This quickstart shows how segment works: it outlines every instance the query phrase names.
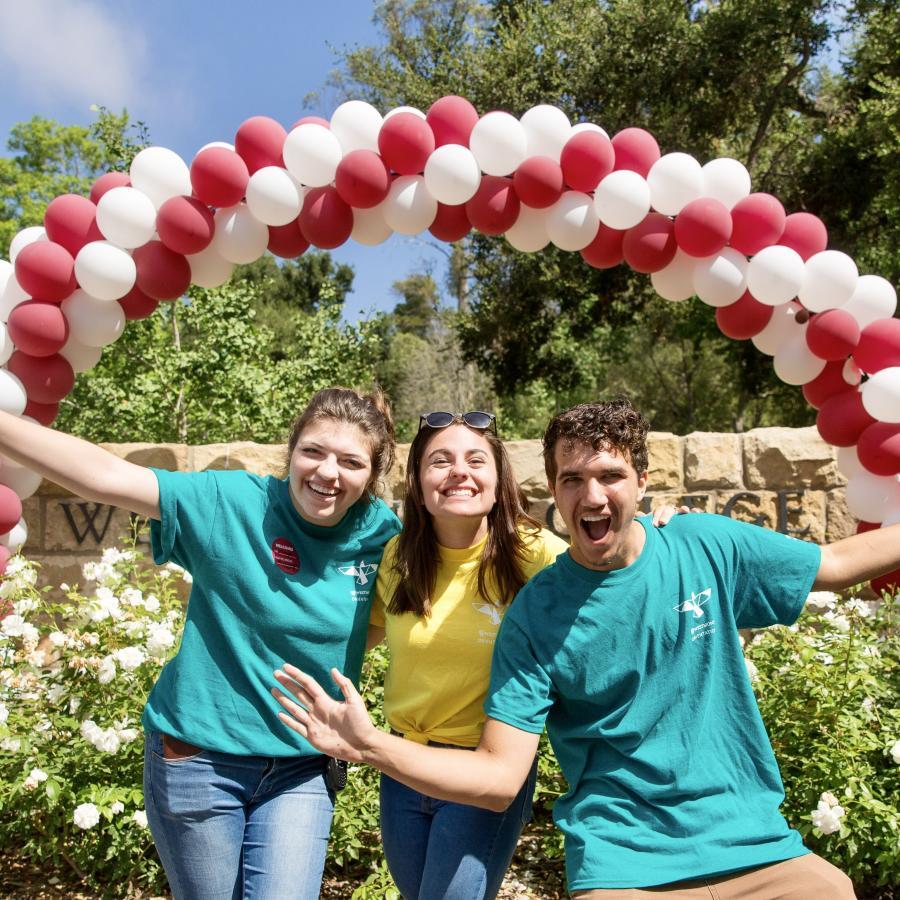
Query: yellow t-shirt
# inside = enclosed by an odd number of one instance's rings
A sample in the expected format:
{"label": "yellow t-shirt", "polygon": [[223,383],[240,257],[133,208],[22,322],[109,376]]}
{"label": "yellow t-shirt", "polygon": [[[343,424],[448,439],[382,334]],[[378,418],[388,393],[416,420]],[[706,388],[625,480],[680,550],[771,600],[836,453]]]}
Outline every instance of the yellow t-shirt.
{"label": "yellow t-shirt", "polygon": [[[388,542],[379,570],[370,623],[385,628],[390,658],[384,689],[385,715],[392,729],[417,742],[434,741],[472,748],[478,744],[485,719],[482,707],[488,687],[493,645],[506,607],[489,602],[477,593],[477,571],[487,539],[465,550],[440,547],[440,557],[430,617],[420,617],[410,612],[398,616],[386,612],[399,580],[393,566],[397,542],[396,536]],[[537,533],[523,532],[526,543],[525,575],[528,579],[551,563],[569,545],[546,529]]]}

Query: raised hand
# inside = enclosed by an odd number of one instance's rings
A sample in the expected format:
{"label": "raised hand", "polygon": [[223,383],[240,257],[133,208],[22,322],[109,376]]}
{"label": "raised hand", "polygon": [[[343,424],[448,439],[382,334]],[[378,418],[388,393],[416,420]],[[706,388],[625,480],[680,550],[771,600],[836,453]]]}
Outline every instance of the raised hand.
{"label": "raised hand", "polygon": [[705,511],[695,507],[690,507],[683,505],[677,508],[672,505],[665,505],[654,510],[652,514],[652,519],[654,527],[660,527],[664,526],[676,515],[691,513],[701,513]]}
{"label": "raised hand", "polygon": [[332,678],[339,687],[344,698],[343,702],[333,700],[313,678],[290,664],[284,664],[282,669],[275,671],[274,676],[284,690],[272,688],[272,694],[286,711],[278,714],[282,722],[309,741],[314,747],[325,754],[352,762],[364,762],[364,753],[376,731],[362,699],[352,682],[336,669],[331,670]]}

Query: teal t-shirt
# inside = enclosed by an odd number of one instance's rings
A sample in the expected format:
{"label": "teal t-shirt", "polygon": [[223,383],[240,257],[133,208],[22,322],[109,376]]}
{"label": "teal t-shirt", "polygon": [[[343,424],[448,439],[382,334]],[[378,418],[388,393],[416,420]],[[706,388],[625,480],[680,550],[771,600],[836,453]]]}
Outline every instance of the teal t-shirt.
{"label": "teal t-shirt", "polygon": [[555,805],[554,818],[565,836],[569,890],[654,886],[781,861],[808,853],[779,812],[784,795],[778,767],[754,698],[739,641],[738,629],[792,622],[799,616],[820,564],[820,547],[717,515],[675,517],[665,528],[655,529],[642,519],[647,544],[632,566],[606,573],[589,570],[564,553],[523,588],[507,613],[496,641],[486,715],[528,732],[540,733],[545,726],[570,789]]}
{"label": "teal t-shirt", "polygon": [[333,528],[308,523],[294,510],[286,481],[240,471],[183,473],[154,470],[159,483],[161,520],[151,522],[152,549],[156,563],[174,561],[192,573],[193,581],[182,639],[177,654],[165,666],[147,701],[142,721],[146,730],[159,731],[204,748],[236,754],[277,757],[317,753],[310,744],[277,720],[279,706],[269,692],[275,684],[272,674],[284,661],[297,665],[338,696],[329,672],[333,666],[358,682],[377,572],[385,543],[400,530],[399,520],[382,501],[360,500]]}

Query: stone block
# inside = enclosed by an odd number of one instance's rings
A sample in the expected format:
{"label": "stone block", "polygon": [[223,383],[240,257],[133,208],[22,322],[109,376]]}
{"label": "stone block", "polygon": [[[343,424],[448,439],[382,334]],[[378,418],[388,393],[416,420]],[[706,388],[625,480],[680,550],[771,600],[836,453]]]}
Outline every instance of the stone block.
{"label": "stone block", "polygon": [[547,483],[547,479],[543,459],[541,442],[535,440],[505,441],[505,446],[511,461],[514,473],[518,482],[528,496],[534,500],[549,500],[551,496]]}
{"label": "stone block", "polygon": [[23,517],[27,530],[27,536],[22,552],[32,555],[40,551],[42,544],[43,527],[42,516],[43,499],[36,495],[23,501]]}
{"label": "stone block", "polygon": [[774,530],[777,526],[777,497],[773,492],[763,491],[739,491],[737,492],[721,492],[718,497],[715,512],[733,519],[754,524]]}
{"label": "stone block", "polygon": [[684,487],[689,493],[701,489],[722,489],[743,487],[743,469],[739,435],[695,432],[684,437]]}
{"label": "stone block", "polygon": [[639,507],[640,513],[645,514],[668,504],[677,508],[683,505],[687,505],[705,512],[715,512],[716,496],[715,492],[697,492],[689,495],[682,491],[672,492],[658,492],[654,491],[646,493]]}
{"label": "stone block", "polygon": [[649,468],[648,485],[655,491],[681,489],[684,479],[682,439],[672,433],[650,432],[648,436]]}
{"label": "stone block", "polygon": [[826,541],[830,543],[855,534],[858,521],[850,512],[847,506],[844,488],[837,488],[827,492],[826,535]]}
{"label": "stone block", "polygon": [[182,444],[114,443],[99,445],[114,455],[139,465],[150,466],[171,471],[185,471],[188,467],[189,446]]}
{"label": "stone block", "polygon": [[83,563],[99,558],[99,554],[82,556],[65,554],[66,555],[43,556],[39,561],[41,566],[38,577],[37,588],[48,586],[52,588],[50,593],[53,600],[61,600],[66,592],[60,590],[59,586],[63,584],[70,586],[83,585],[82,568]]}
{"label": "stone block", "polygon": [[228,443],[204,445],[191,448],[188,461],[188,470],[193,471],[220,470],[244,470],[260,475],[273,475],[280,477],[285,473],[286,445],[265,445],[248,442]]}
{"label": "stone block", "polygon": [[827,490],[841,484],[843,479],[837,468],[835,450],[822,439],[815,427],[801,428],[762,428],[749,431],[743,435],[744,467],[747,487],[757,489],[775,489],[783,487],[804,487],[819,490]]}
{"label": "stone block", "polygon": [[130,512],[119,508],[72,498],[57,498],[46,498],[44,507],[43,552],[62,551],[84,553],[86,557],[99,555],[103,548],[120,544],[124,541],[130,541],[133,530]]}

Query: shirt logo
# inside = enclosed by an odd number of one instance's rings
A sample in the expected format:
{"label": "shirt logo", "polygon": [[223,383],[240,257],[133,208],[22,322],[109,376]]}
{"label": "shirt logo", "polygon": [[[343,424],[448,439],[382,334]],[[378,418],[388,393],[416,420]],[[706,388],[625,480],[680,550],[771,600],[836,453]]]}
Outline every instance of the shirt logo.
{"label": "shirt logo", "polygon": [[705,615],[705,611],[701,608],[711,599],[711,588],[708,588],[698,593],[692,592],[691,597],[680,604],[673,607],[674,610],[684,613],[693,613],[695,618],[701,618]]}
{"label": "shirt logo", "polygon": [[377,564],[366,563],[361,560],[358,565],[353,565],[345,567],[339,567],[339,571],[343,574],[353,576],[358,584],[363,585],[367,584],[369,580],[369,576],[374,574],[378,568]]}
{"label": "shirt logo", "polygon": [[271,545],[272,554],[274,563],[284,572],[288,574],[296,574],[300,568],[300,560],[297,552],[293,544],[287,538],[276,538]]}
{"label": "shirt logo", "polygon": [[473,608],[478,612],[483,614],[489,617],[492,625],[500,626],[502,618],[502,612],[496,605],[489,603],[472,603]]}

